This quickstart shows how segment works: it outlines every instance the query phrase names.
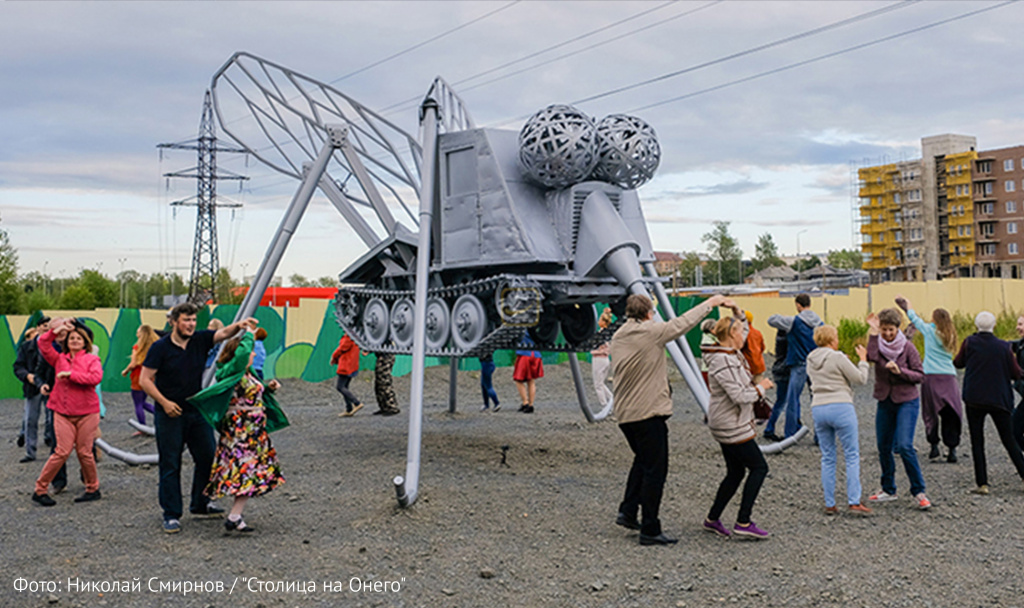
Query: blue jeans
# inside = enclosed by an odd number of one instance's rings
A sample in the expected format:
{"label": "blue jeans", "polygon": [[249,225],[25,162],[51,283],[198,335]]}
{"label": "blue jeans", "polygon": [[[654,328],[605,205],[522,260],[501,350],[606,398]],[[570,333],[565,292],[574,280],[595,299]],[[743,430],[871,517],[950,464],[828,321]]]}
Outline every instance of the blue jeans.
{"label": "blue jeans", "polygon": [[876,433],[881,471],[881,480],[882,490],[889,494],[896,494],[894,449],[900,455],[911,486],[911,494],[915,496],[925,491],[925,484],[913,441],[920,404],[919,397],[902,403],[895,403],[890,399],[878,401],[876,417]]}
{"label": "blue jeans", "polygon": [[781,414],[786,408],[786,396],[788,392],[789,382],[789,370],[780,377],[776,377],[776,401],[772,408],[772,412],[765,426],[765,434],[774,434],[777,420]]}
{"label": "blue jeans", "polygon": [[860,504],[862,490],[860,480],[858,422],[853,403],[834,403],[812,407],[815,432],[818,438],[821,452],[821,477],[826,507],[834,507],[836,503],[835,494],[837,456],[836,441],[837,436],[842,445],[846,470],[846,493],[848,505]]}
{"label": "blue jeans", "polygon": [[160,405],[155,408],[154,423],[159,459],[159,483],[158,496],[164,519],[180,519],[183,513],[182,504],[181,475],[183,449],[187,446],[194,462],[194,468],[191,492],[190,511],[203,510],[210,500],[203,494],[210,477],[216,446],[213,430],[197,409],[190,405],[184,405],[180,416],[171,418]]}
{"label": "blue jeans", "polygon": [[800,400],[804,387],[807,381],[806,364],[796,365],[791,367],[789,383],[786,401],[786,418],[784,430],[784,436],[789,437],[796,433],[800,428],[801,405]]}

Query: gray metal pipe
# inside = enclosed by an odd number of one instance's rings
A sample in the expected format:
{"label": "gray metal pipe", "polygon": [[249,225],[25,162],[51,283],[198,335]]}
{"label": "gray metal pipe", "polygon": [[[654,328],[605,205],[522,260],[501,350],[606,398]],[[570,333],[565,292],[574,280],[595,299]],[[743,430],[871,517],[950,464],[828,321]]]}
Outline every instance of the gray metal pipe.
{"label": "gray metal pipe", "polygon": [[406,508],[417,500],[422,438],[423,390],[425,372],[426,328],[426,310],[431,250],[431,231],[437,163],[437,135],[438,105],[429,98],[423,104],[421,122],[423,133],[423,169],[420,196],[419,227],[414,296],[414,321],[406,472],[404,477],[396,476],[393,480],[399,505]]}
{"label": "gray metal pipe", "polygon": [[802,425],[800,429],[791,436],[779,442],[760,446],[762,453],[769,454],[774,454],[779,453],[798,442],[802,438],[809,433],[810,429],[806,425]]}
{"label": "gray metal pipe", "polygon": [[[347,134],[347,127],[329,124],[326,128],[329,136],[324,143],[317,158],[301,181],[300,186],[287,208],[279,226],[257,271],[254,281],[247,292],[234,318],[234,322],[253,316],[269,284],[298,225],[306,210],[319,181],[325,170],[335,148],[344,145]],[[212,385],[215,374],[215,366],[211,366],[203,372],[203,387]],[[219,353],[220,345],[215,346]]]}
{"label": "gray metal pipe", "polygon": [[261,299],[274,275],[286,249],[305,212],[335,148],[344,145],[347,134],[347,127],[335,125],[327,125],[329,137],[324,143],[317,157],[289,205],[258,270],[253,284],[246,294],[235,318],[235,322],[253,316]]}
{"label": "gray metal pipe", "polygon": [[143,424],[132,418],[129,418],[127,421],[129,425],[139,431],[151,436],[155,436],[155,427]]}
{"label": "gray metal pipe", "polygon": [[591,424],[604,419],[609,415],[613,408],[613,400],[609,400],[609,402],[600,412],[594,413],[590,407],[586,393],[585,384],[579,361],[575,353],[570,353],[569,359],[570,367],[579,403],[584,415]]}
{"label": "gray metal pipe", "polygon": [[319,185],[320,189],[354,230],[368,248],[374,248],[381,240],[366,221],[358,212],[352,203],[329,175],[325,174],[320,178]]}
{"label": "gray metal pipe", "polygon": [[134,466],[144,464],[158,464],[160,455],[156,454],[139,455],[116,448],[100,438],[95,439],[95,445],[110,456]]}

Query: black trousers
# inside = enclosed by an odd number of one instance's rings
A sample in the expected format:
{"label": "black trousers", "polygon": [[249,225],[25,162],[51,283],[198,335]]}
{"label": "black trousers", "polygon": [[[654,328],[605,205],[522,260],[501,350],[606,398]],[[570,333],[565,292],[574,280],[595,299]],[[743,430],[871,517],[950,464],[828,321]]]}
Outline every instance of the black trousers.
{"label": "black trousers", "polygon": [[668,468],[668,435],[665,415],[619,425],[634,455],[634,459],[628,476],[624,498],[618,511],[631,518],[637,518],[638,510],[642,512],[641,533],[648,536],[656,536],[662,533],[659,515],[661,501]]}
{"label": "black trousers", "polygon": [[1018,446],[1024,451],[1024,399],[1022,399],[1013,412],[1012,417],[1012,426],[1013,436]]}
{"label": "black trousers", "polygon": [[988,485],[987,466],[984,445],[984,421],[986,416],[991,416],[1001,441],[1017,471],[1019,476],[1024,480],[1024,456],[1020,447],[1014,439],[1012,429],[1011,413],[1001,409],[987,408],[966,404],[966,413],[971,441],[971,449],[977,486]]}
{"label": "black trousers", "polygon": [[945,407],[938,412],[938,418],[933,428],[926,428],[926,439],[930,445],[937,445],[940,441],[940,434],[942,443],[949,448],[955,448],[959,445],[962,432],[962,422],[960,418],[951,407]]}
{"label": "black trousers", "polygon": [[[707,517],[711,521],[719,520],[725,508],[739,487],[745,476],[746,478],[736,523],[749,524],[753,506],[768,471],[768,465],[757,443],[753,439],[739,444],[720,444],[727,467],[727,474],[719,486],[716,497]],[[745,474],[749,469],[749,475]]]}

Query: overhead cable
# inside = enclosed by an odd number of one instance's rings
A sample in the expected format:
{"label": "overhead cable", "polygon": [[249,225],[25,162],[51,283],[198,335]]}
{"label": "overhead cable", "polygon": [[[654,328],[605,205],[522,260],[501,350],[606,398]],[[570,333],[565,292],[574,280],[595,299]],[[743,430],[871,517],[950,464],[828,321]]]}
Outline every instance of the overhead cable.
{"label": "overhead cable", "polygon": [[523,0],[513,0],[513,1],[485,14],[430,38],[368,65],[349,73],[329,82],[329,84],[334,84],[366,71],[424,46],[501,12],[521,2]]}
{"label": "overhead cable", "polygon": [[1001,3],[972,11],[917,27],[839,50],[746,77],[738,79],[714,86],[628,110],[629,113],[634,113],[701,95],[772,75],[873,46],[981,14],[1008,6],[1019,0],[1008,0]]}

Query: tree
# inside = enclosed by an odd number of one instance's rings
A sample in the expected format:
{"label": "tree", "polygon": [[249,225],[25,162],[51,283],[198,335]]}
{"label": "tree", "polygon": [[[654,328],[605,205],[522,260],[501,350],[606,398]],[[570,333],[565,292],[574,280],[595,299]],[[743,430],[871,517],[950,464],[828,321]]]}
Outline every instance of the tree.
{"label": "tree", "polygon": [[688,287],[693,287],[697,286],[696,279],[696,269],[702,266],[703,262],[697,252],[684,252],[681,254],[682,260],[678,266],[679,280],[679,286]]}
{"label": "tree", "polygon": [[97,301],[95,296],[90,289],[79,282],[65,289],[60,301],[60,308],[67,310],[91,310],[97,307]]}
{"label": "tree", "polygon": [[708,246],[709,262],[705,275],[709,278],[713,278],[717,284],[735,284],[742,281],[742,271],[740,267],[742,252],[736,239],[730,235],[728,228],[731,222],[716,221],[712,230],[701,237],[702,241]]}
{"label": "tree", "polygon": [[8,232],[0,226],[0,314],[17,314],[21,313],[22,293],[17,279],[18,261],[17,251],[10,242]]}
{"label": "tree", "polygon": [[94,307],[109,308],[114,308],[118,306],[119,302],[119,287],[118,283],[106,277],[96,270],[90,270],[86,269],[81,271],[77,284],[85,288],[92,293],[95,301]]}
{"label": "tree", "polygon": [[294,287],[310,287],[315,285],[308,278],[300,274],[296,273],[289,276],[289,283]]}
{"label": "tree", "polygon": [[853,249],[841,249],[828,252],[827,263],[831,266],[838,269],[862,269],[863,257],[860,251]]}
{"label": "tree", "polygon": [[329,276],[324,276],[316,280],[316,286],[323,287],[337,287],[339,283],[337,277]]}
{"label": "tree", "polygon": [[778,249],[770,233],[761,234],[755,247],[755,252],[752,260],[751,265],[756,272],[771,267],[784,265],[784,263],[778,254]]}
{"label": "tree", "polygon": [[791,265],[792,269],[798,272],[801,272],[821,265],[820,259],[816,256],[811,256],[813,257],[798,260]]}

